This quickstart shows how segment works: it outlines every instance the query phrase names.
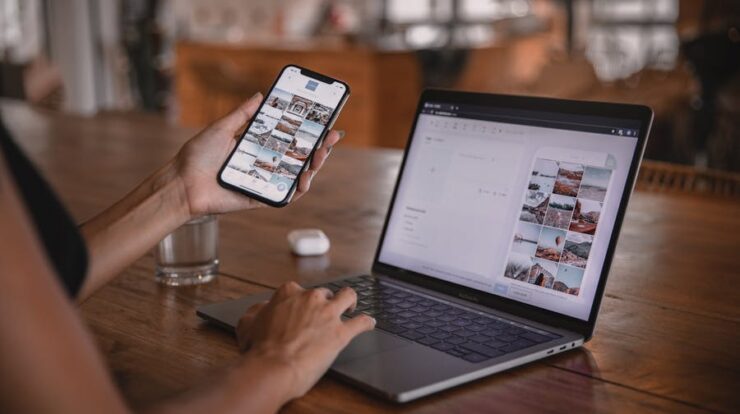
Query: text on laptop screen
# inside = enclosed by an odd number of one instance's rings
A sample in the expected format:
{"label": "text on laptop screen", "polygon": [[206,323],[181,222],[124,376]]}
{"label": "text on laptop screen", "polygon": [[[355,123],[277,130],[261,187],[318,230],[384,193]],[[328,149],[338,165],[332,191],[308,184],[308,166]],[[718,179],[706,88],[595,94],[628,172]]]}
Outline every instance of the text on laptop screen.
{"label": "text on laptop screen", "polygon": [[512,299],[583,320],[588,320],[622,196],[635,150],[640,126],[638,121],[469,106],[427,102],[419,116],[379,256],[380,262]]}

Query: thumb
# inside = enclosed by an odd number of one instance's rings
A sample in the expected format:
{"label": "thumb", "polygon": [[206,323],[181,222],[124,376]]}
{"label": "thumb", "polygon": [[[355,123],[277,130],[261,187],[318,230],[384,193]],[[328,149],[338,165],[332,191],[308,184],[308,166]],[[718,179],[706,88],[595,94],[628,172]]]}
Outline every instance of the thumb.
{"label": "thumb", "polygon": [[236,330],[237,342],[240,350],[245,351],[248,349],[251,343],[251,332],[254,321],[259,313],[266,305],[268,301],[264,301],[251,306],[240,319],[238,322]]}
{"label": "thumb", "polygon": [[372,317],[366,314],[361,314],[344,322],[345,330],[348,335],[348,341],[352,339],[363,332],[373,330],[377,321]]}
{"label": "thumb", "polygon": [[258,92],[250,98],[250,99],[243,103],[233,111],[217,121],[218,127],[234,131],[244,126],[250,118],[251,119],[259,107],[259,105],[262,100],[262,94]]}

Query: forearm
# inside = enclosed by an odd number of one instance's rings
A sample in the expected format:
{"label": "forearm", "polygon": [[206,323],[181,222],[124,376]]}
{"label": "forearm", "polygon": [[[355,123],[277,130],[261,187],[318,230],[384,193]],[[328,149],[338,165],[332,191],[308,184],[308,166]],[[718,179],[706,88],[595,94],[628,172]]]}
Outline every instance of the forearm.
{"label": "forearm", "polygon": [[[4,236],[0,241],[0,314],[14,316],[0,319],[0,412],[99,413],[121,413],[130,412],[107,371],[93,339],[67,298],[44,251],[15,188],[8,178],[0,151],[0,226]],[[222,379],[210,383],[203,390],[164,402],[150,411],[159,413],[171,412],[184,413],[273,413],[294,395],[294,371],[289,359],[268,349],[250,352]],[[143,190],[151,181],[147,180],[130,195],[89,224],[110,224],[112,234],[121,221],[130,220],[129,225],[139,223],[137,215],[148,216],[152,197],[171,195],[167,185],[150,192]],[[128,208],[117,210],[128,204]]]}
{"label": "forearm", "polygon": [[81,230],[87,244],[89,255],[89,266],[86,280],[78,297],[79,302],[83,300],[114,277],[153,246],[166,235],[188,220],[190,214],[183,184],[178,177],[172,161],[144,181],[135,189],[114,205],[82,225]]}
{"label": "forearm", "polygon": [[150,409],[147,413],[156,414],[174,413],[183,414],[210,413],[214,412],[226,414],[233,413],[249,413],[260,414],[277,412],[280,407],[292,398],[289,394],[293,384],[292,371],[288,362],[269,354],[249,352],[236,368],[231,371],[219,381],[210,384],[201,391],[188,394],[181,398],[167,401]]}

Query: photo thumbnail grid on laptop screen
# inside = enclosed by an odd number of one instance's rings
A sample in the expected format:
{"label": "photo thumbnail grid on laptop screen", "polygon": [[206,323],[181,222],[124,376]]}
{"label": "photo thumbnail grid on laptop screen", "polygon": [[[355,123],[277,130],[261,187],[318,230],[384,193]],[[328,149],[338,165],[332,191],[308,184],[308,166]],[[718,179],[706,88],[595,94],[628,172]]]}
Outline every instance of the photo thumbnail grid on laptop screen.
{"label": "photo thumbnail grid on laptop screen", "polygon": [[326,128],[335,109],[339,104],[346,88],[339,83],[327,84],[301,74],[298,68],[288,68],[279,79],[238,146],[222,175],[223,180],[233,185],[255,192],[275,201],[282,201],[288,193],[316,143]]}
{"label": "photo thumbnail grid on laptop screen", "polygon": [[497,109],[439,103],[426,103],[418,119],[379,256],[380,262],[522,302],[583,320],[589,317],[622,196],[634,154],[638,141],[639,121],[598,119],[598,124],[586,122],[551,122],[538,120],[537,113],[526,111],[526,116],[495,116]]}

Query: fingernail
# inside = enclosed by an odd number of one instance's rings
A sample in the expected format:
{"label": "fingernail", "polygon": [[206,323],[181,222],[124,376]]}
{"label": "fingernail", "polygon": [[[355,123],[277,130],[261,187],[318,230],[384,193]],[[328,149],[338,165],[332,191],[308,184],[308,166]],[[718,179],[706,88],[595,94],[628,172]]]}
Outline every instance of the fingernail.
{"label": "fingernail", "polygon": [[373,326],[376,325],[377,322],[375,318],[373,317],[371,317],[372,322]]}
{"label": "fingernail", "polygon": [[250,99],[251,100],[253,100],[261,97],[261,92],[258,92],[254,94]]}
{"label": "fingernail", "polygon": [[346,133],[344,130],[338,130],[337,132],[339,135],[340,139],[344,138],[344,137]]}
{"label": "fingernail", "polygon": [[329,146],[327,149],[327,157],[330,153],[331,154],[332,151],[334,146],[332,145],[333,146]]}

